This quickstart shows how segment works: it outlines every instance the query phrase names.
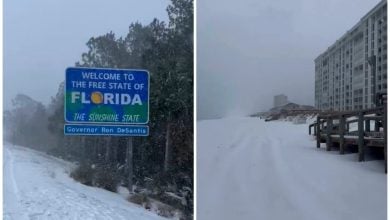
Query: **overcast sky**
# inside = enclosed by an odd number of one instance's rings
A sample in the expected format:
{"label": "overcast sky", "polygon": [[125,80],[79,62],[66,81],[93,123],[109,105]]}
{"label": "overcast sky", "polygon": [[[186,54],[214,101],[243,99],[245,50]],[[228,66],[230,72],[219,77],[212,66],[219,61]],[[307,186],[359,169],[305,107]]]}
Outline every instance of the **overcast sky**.
{"label": "overcast sky", "polygon": [[138,21],[147,25],[154,18],[167,21],[166,7],[170,4],[168,0],[81,0],[4,0],[4,54],[4,109],[11,108],[11,101],[17,93],[22,93],[46,104],[50,102],[51,96],[55,96],[60,82],[64,80],[66,66],[74,66],[75,62],[80,60],[82,52],[87,52],[86,42],[92,37],[96,37],[112,31],[118,36],[125,36],[131,22]]}
{"label": "overcast sky", "polygon": [[268,109],[273,105],[273,96],[282,93],[286,94],[290,101],[302,104],[314,105],[314,59],[357,23],[363,16],[377,4],[380,0],[261,0],[197,0],[197,66],[198,70],[197,79],[197,93],[198,119],[221,117],[233,115],[242,115]]}

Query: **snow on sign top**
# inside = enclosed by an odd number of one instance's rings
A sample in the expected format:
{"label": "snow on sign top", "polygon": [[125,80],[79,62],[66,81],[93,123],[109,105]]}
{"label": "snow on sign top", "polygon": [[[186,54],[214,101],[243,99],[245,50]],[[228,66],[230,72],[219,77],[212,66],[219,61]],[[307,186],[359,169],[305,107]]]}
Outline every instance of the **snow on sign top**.
{"label": "snow on sign top", "polygon": [[65,121],[73,123],[99,123],[122,124],[144,124],[148,123],[149,117],[149,73],[145,70],[119,69],[87,68],[72,68],[66,68],[65,91]]}

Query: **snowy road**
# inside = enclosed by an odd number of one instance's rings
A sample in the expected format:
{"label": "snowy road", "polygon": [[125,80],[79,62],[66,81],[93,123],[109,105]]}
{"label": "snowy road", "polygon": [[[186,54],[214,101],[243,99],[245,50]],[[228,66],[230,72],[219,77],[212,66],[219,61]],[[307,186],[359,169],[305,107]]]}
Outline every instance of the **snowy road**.
{"label": "snowy road", "polygon": [[17,220],[32,219],[81,219],[85,220],[90,219],[114,220],[129,219],[163,219],[158,216],[126,201],[121,195],[113,193],[97,188],[85,186],[76,182],[67,175],[73,165],[67,162],[53,158],[44,154],[25,148],[6,145],[4,148],[4,209],[3,219],[13,219]]}
{"label": "snowy road", "polygon": [[322,148],[317,150],[314,140],[307,135],[308,125],[295,125],[289,122],[268,122],[255,118],[231,118],[227,119],[199,121],[197,129],[198,133],[197,164],[198,181],[197,188],[198,219],[204,220],[225,219],[256,219],[328,220],[346,220],[350,219],[359,220],[379,220],[386,219],[386,178],[383,161],[370,161],[358,163],[356,154],[339,155],[337,151],[327,152]]}

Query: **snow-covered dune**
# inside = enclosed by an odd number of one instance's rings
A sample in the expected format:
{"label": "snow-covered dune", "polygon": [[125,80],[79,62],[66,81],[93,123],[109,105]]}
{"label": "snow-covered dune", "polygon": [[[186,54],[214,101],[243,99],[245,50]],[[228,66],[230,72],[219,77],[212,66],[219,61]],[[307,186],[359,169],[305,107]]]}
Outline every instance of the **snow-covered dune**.
{"label": "snow-covered dune", "polygon": [[52,220],[79,219],[87,220],[92,219],[112,220],[129,219],[163,219],[155,214],[126,201],[123,196],[102,189],[86,186],[79,183],[70,178],[68,174],[74,165],[69,163],[26,148],[14,146],[6,144],[4,147],[4,211],[3,218],[6,219],[22,220],[27,219],[48,219]]}
{"label": "snow-covered dune", "polygon": [[197,208],[197,214],[199,220],[230,219],[267,219],[320,220],[346,220],[350,219],[359,220],[377,220],[386,219],[386,178],[383,161],[377,160],[358,163],[356,154],[339,155],[337,151],[327,152],[323,148],[317,150],[314,139],[308,135],[308,125],[295,125],[289,122],[265,122],[257,118],[230,118],[226,119],[202,121],[198,123],[197,160]]}

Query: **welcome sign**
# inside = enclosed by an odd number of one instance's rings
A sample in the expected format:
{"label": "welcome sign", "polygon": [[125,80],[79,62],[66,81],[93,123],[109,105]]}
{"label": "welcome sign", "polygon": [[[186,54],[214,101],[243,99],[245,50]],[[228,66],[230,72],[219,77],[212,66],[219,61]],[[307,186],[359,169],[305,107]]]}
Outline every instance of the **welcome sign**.
{"label": "welcome sign", "polygon": [[65,121],[71,123],[127,124],[144,124],[148,123],[149,117],[149,73],[145,70],[118,69],[84,68],[69,68],[66,70],[65,83]]}

